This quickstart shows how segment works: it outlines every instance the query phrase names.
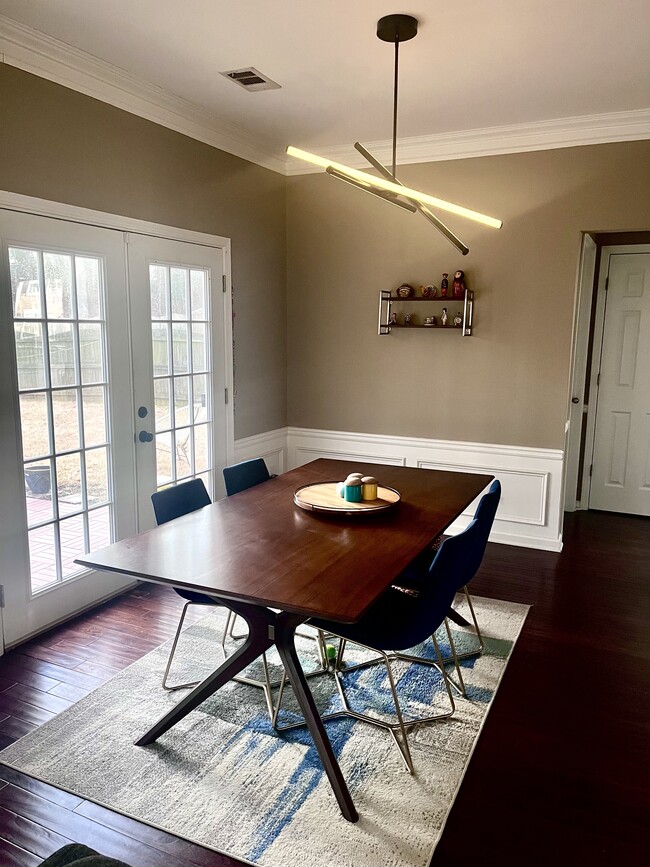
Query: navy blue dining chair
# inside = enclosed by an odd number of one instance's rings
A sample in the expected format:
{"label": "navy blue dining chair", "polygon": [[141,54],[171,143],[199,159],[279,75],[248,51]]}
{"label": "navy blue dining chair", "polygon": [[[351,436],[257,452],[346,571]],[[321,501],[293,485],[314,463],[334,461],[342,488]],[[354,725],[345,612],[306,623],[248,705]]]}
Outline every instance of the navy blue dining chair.
{"label": "navy blue dining chair", "polygon": [[267,481],[274,476],[270,474],[263,458],[257,458],[248,460],[223,468],[223,474],[227,496],[231,496],[242,491]]}
{"label": "navy blue dining chair", "polygon": [[[479,526],[479,530],[471,547],[465,569],[464,579],[461,583],[460,591],[464,594],[478,641],[478,646],[462,652],[457,652],[454,662],[482,654],[484,647],[483,639],[468,586],[477,573],[482,562],[501,496],[501,483],[495,479],[480,501],[473,518]],[[420,593],[423,585],[429,580],[428,569],[423,568],[421,559],[406,568],[393,584],[412,593]],[[472,625],[451,606],[447,615],[450,620],[463,627]],[[457,668],[461,694],[466,695],[460,668]],[[402,658],[412,658],[403,653]],[[451,658],[445,658],[445,662],[451,661]]]}
{"label": "navy blue dining chair", "polygon": [[[211,500],[201,479],[194,479],[157,491],[151,497],[155,518],[158,526],[211,504]],[[163,677],[162,685],[165,690],[172,691],[188,688],[196,685],[201,681],[195,681],[171,685],[167,683],[170,670],[182,629],[187,610],[191,605],[218,606],[224,604],[215,598],[199,592],[174,587],[175,592],[185,601]]]}
{"label": "navy blue dining chair", "polygon": [[[429,567],[427,580],[418,592],[410,593],[392,586],[373,604],[359,621],[350,625],[319,619],[311,619],[309,624],[340,638],[334,670],[335,681],[344,710],[324,715],[325,720],[348,716],[367,722],[389,731],[400,751],[401,756],[409,774],[414,772],[406,731],[416,725],[448,718],[455,712],[455,705],[450,681],[435,633],[443,624],[450,640],[447,614],[457,592],[466,576],[469,562],[482,529],[475,519],[462,533],[448,538],[442,543]],[[449,710],[414,719],[405,719],[399,702],[391,663],[401,657],[401,652],[418,645],[431,638],[436,656],[435,661],[414,657],[408,661],[434,666],[440,673],[449,704]],[[385,664],[397,719],[396,724],[352,708],[346,695],[344,682],[346,675],[358,669],[373,665],[380,661]],[[380,656],[351,665],[343,664],[344,647],[349,641]],[[299,723],[282,726],[277,725],[284,684],[282,683],[273,716],[274,727],[280,731],[304,725]],[[452,655],[456,653],[450,643]]]}

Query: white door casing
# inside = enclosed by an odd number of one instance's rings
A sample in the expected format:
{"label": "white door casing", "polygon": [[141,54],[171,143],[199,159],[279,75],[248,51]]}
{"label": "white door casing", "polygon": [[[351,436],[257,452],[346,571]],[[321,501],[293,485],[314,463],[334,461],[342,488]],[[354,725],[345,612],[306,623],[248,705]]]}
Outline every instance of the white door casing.
{"label": "white door casing", "polygon": [[584,402],[591,315],[597,246],[591,235],[585,233],[580,257],[574,313],[574,322],[567,418],[567,429],[565,447],[565,466],[563,503],[565,511],[574,511],[578,507],[577,490],[583,425],[588,408]]}
{"label": "white door casing", "polygon": [[600,300],[604,313],[599,365],[595,364],[597,396],[589,502],[589,508],[650,516],[650,247],[636,247],[633,253],[612,249],[603,252],[607,277]]}

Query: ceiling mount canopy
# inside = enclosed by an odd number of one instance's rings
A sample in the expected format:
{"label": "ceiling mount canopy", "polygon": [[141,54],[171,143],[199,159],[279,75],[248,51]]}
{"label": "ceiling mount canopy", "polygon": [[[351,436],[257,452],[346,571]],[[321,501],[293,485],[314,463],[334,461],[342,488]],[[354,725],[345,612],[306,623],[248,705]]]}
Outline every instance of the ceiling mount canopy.
{"label": "ceiling mount canopy", "polygon": [[377,23],[377,38],[395,45],[394,61],[393,119],[392,142],[392,171],[386,167],[357,141],[354,146],[380,175],[379,177],[346,166],[291,146],[287,147],[287,154],[322,167],[332,176],[411,212],[418,211],[465,256],[470,249],[429,209],[428,205],[450,212],[495,228],[500,228],[502,224],[500,220],[446,201],[403,185],[396,177],[397,121],[399,65],[399,44],[413,39],[418,33],[418,19],[402,13],[381,17]]}

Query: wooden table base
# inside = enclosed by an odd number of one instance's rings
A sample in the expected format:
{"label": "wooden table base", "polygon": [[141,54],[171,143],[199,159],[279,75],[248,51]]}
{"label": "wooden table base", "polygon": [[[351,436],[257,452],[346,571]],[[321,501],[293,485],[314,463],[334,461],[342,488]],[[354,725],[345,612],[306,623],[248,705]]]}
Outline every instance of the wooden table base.
{"label": "wooden table base", "polygon": [[263,653],[275,644],[333,790],[344,818],[352,822],[358,821],[358,815],[313,698],[296,652],[294,638],[295,628],[307,619],[301,615],[281,612],[277,613],[262,607],[228,600],[228,607],[247,621],[249,633],[243,644],[214,671],[168,712],[134,743],[138,746],[145,746],[152,743],[217,691]]}

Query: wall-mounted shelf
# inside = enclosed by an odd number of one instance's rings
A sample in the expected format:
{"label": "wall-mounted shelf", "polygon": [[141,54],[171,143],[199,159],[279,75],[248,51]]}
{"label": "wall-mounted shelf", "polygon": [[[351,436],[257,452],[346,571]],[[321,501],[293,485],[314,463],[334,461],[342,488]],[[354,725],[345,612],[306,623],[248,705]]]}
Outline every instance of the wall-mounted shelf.
{"label": "wall-mounted shelf", "polygon": [[[381,290],[379,297],[379,316],[378,335],[389,335],[393,329],[408,330],[420,329],[433,331],[435,330],[460,331],[463,336],[471,336],[473,316],[474,294],[473,290],[466,290],[463,298],[443,297],[428,298],[416,297],[405,298],[392,294],[387,290]],[[447,307],[448,311],[448,323],[445,327],[438,321],[433,325],[427,325],[420,323],[408,325],[390,322],[393,303],[406,305],[422,303]],[[460,325],[454,325],[453,320],[455,313],[451,310],[462,303],[462,321]],[[439,314],[435,317],[439,321]]]}

